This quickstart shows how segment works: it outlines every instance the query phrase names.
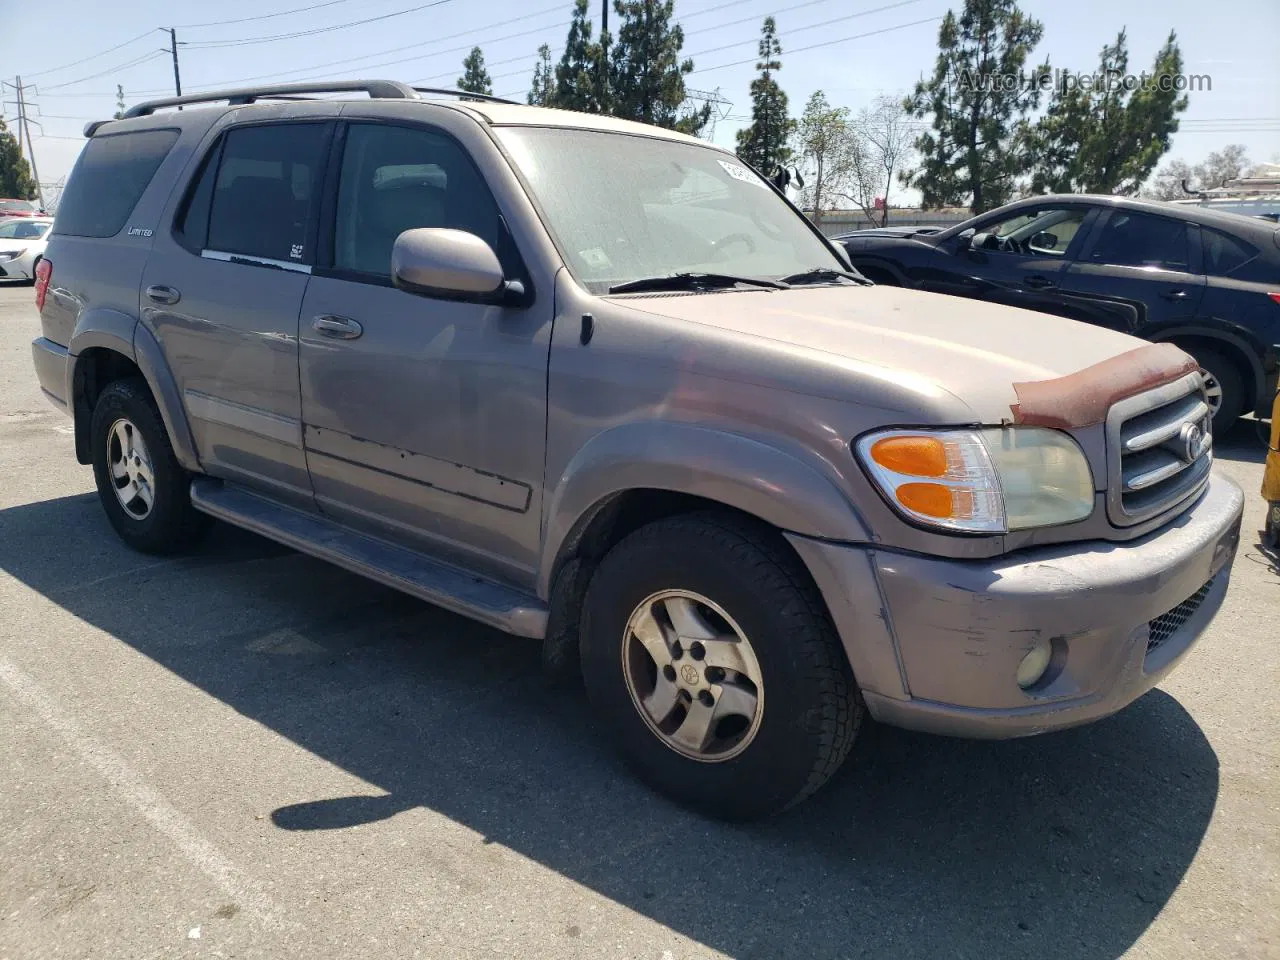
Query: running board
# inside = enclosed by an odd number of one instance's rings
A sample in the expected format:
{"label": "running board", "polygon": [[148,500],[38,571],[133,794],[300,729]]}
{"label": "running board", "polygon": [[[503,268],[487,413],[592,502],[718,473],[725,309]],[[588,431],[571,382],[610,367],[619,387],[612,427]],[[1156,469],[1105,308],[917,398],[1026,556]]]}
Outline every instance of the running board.
{"label": "running board", "polygon": [[231,484],[198,476],[191,484],[191,504],[200,511],[399,590],[446,609],[515,635],[539,639],[545,636],[549,610],[536,597],[474,575],[406,549],[351,530],[324,517],[285,506]]}

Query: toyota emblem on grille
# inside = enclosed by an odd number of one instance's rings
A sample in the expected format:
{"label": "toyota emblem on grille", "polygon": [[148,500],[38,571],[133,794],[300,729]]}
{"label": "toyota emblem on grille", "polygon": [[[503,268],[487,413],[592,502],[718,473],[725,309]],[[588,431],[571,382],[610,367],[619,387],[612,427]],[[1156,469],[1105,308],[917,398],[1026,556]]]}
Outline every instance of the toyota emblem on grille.
{"label": "toyota emblem on grille", "polygon": [[1190,465],[1199,456],[1203,444],[1204,434],[1200,426],[1195,423],[1185,423],[1181,429],[1178,437],[1182,448],[1179,452],[1180,456]]}

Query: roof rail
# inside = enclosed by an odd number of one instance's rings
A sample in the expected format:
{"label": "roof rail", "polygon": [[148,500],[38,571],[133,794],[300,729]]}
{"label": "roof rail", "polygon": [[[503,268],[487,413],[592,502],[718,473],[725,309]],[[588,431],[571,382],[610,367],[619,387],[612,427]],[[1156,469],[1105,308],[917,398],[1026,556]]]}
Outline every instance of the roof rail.
{"label": "roof rail", "polygon": [[472,100],[497,103],[519,105],[518,101],[487,94],[471,92],[455,89],[414,86],[413,90],[418,93],[442,94]]}
{"label": "roof rail", "polygon": [[161,108],[225,101],[232,105],[242,105],[252,103],[259,99],[291,95],[348,92],[365,92],[373,99],[416,99],[414,88],[400,82],[381,80],[301,82],[210,91],[204,93],[166,98],[140,103],[128,109],[121,119],[151,115]]}

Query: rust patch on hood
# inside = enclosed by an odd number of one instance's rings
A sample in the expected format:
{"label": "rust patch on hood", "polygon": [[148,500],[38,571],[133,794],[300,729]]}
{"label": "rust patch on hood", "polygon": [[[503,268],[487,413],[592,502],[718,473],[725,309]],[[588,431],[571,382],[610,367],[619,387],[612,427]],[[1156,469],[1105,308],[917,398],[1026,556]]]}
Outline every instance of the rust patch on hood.
{"label": "rust patch on hood", "polygon": [[1197,362],[1187,353],[1170,343],[1158,343],[1144,346],[1106,360],[1066,376],[1050,380],[1013,383],[1018,402],[1011,406],[1014,423],[1059,428],[1082,428],[1102,422],[1112,404],[1133,395],[1174,381],[1199,368]]}

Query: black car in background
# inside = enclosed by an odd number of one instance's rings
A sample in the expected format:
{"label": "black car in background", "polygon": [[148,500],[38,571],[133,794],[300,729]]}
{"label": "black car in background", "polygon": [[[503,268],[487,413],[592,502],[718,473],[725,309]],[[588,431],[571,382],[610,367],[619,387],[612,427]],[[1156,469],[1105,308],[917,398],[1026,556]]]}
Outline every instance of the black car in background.
{"label": "black car in background", "polygon": [[1248,410],[1268,417],[1275,392],[1277,353],[1280,349],[1280,229],[1266,220],[1197,208],[1105,196],[1051,195],[1016,202],[948,228],[881,228],[839,237],[856,268],[874,282],[994,301],[1104,326],[1152,340],[1174,342],[1197,358],[1203,368],[1216,428],[1221,431]]}

